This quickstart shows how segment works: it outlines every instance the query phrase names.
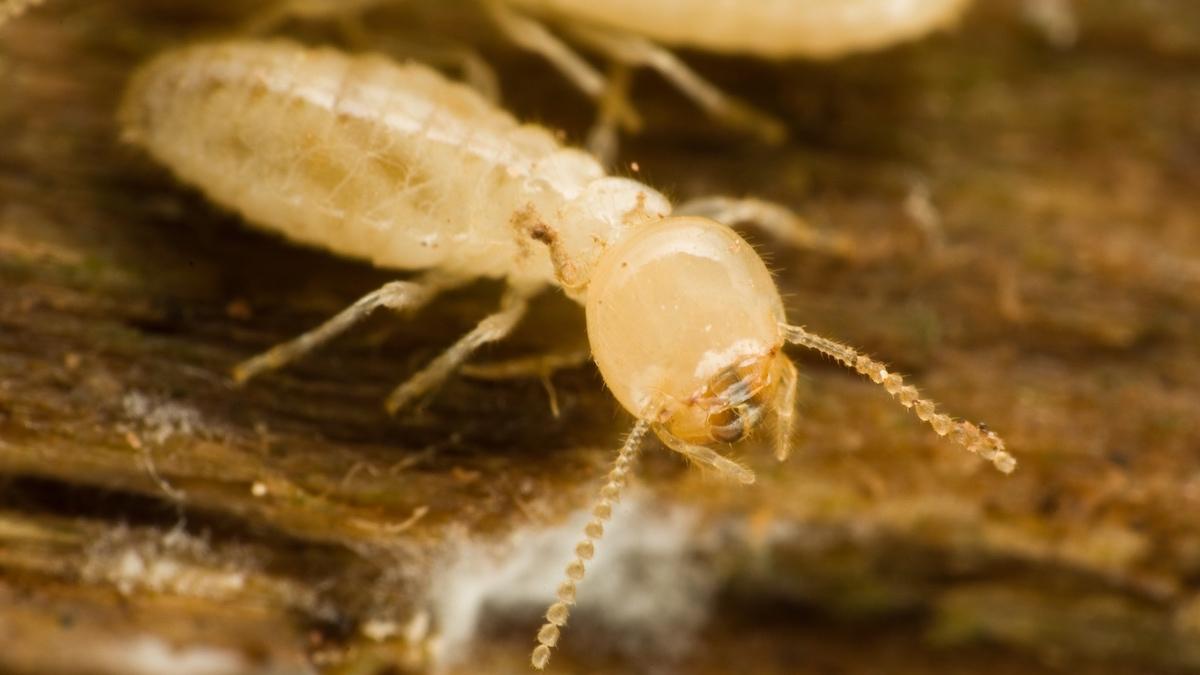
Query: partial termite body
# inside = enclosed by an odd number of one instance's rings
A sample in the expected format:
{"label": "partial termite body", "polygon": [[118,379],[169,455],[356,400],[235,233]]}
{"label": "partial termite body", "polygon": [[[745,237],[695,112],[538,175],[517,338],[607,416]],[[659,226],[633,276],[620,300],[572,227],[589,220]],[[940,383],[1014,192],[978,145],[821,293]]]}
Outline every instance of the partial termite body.
{"label": "partial termite body", "polygon": [[502,0],[506,3],[536,14],[586,23],[599,27],[645,37],[659,44],[727,54],[741,54],[773,59],[810,58],[831,58],[885,47],[916,38],[954,23],[969,4],[970,0],[746,0],[738,2],[713,2],[709,0],[530,0]]}
{"label": "partial termite body", "polygon": [[248,223],[295,240],[392,269],[420,272],[414,280],[388,283],[314,330],[236,366],[238,382],[287,363],[340,333],[378,307],[411,311],[442,290],[484,276],[507,281],[503,306],[392,393],[386,405],[392,413],[434,389],[481,345],[507,336],[522,317],[530,297],[554,285],[585,306],[591,354],[613,395],[637,420],[604,487],[539,637],[532,664],[545,667],[585,570],[645,434],[652,430],[667,447],[734,480],[751,484],[755,474],[717,451],[774,422],[775,455],[786,459],[794,414],[796,368],[782,351],[787,342],[817,350],[868,376],[941,434],[1010,472],[1016,464],[995,432],[941,414],[898,375],[852,349],[788,324],[772,276],[752,248],[721,219],[758,213],[768,221],[778,214],[753,202],[704,200],[686,212],[709,212],[714,218],[674,215],[665,196],[633,180],[608,176],[588,153],[560,145],[547,129],[520,123],[473,91],[423,66],[278,42],[239,42],[190,46],[159,56],[135,74],[119,112],[124,135],[218,203],[241,213]]}
{"label": "partial termite body", "polygon": [[798,59],[829,59],[896,45],[954,25],[972,0],[749,0],[717,2],[706,0],[481,0],[502,28],[516,44],[543,55],[584,92],[608,104],[594,135],[610,134],[617,123],[635,121],[622,79],[608,81],[534,18],[547,18],[573,38],[625,67],[652,68],[716,119],[773,143],[783,137],[787,129],[778,119],[724,93],[667,48],[678,47],[730,55],[742,55],[775,60]]}

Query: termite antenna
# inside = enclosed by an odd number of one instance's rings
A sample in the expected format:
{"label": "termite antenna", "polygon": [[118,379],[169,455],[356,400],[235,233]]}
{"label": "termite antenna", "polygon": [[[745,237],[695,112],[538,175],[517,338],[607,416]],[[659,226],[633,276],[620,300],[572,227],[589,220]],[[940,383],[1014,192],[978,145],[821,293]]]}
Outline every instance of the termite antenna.
{"label": "termite antenna", "polygon": [[576,545],[574,558],[565,568],[566,578],[557,589],[557,601],[549,607],[545,614],[547,621],[537,633],[538,645],[530,655],[533,667],[541,671],[548,664],[552,649],[559,639],[561,626],[565,625],[576,596],[576,584],[584,578],[586,561],[592,560],[595,550],[595,544],[604,534],[604,523],[612,516],[612,509],[627,481],[629,471],[640,449],[641,441],[650,427],[649,419],[639,419],[631,431],[622,447],[592,508],[592,518],[584,527],[584,538]]}
{"label": "termite antenna", "polygon": [[1016,459],[1006,451],[1003,440],[994,432],[972,422],[954,419],[937,411],[934,404],[921,396],[916,388],[905,384],[903,378],[895,373],[889,373],[884,365],[843,344],[808,332],[801,327],[781,324],[785,337],[788,342],[818,351],[867,376],[874,382],[881,385],[905,407],[910,408],[940,436],[948,436],[956,443],[970,451],[992,462],[996,469],[1007,474],[1016,468]]}

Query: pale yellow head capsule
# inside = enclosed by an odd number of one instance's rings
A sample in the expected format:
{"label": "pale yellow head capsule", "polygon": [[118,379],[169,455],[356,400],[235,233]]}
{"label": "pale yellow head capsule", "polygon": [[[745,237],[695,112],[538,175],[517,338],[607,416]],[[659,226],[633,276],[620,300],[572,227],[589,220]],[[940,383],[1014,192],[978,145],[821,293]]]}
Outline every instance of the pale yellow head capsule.
{"label": "pale yellow head capsule", "polygon": [[743,439],[761,420],[776,391],[775,366],[783,344],[784,307],[768,270],[749,244],[728,227],[703,218],[672,217],[641,229],[606,251],[589,282],[586,307],[589,341],[596,362],[608,386],[623,406],[637,417],[650,417],[660,435],[693,444],[731,443]]}

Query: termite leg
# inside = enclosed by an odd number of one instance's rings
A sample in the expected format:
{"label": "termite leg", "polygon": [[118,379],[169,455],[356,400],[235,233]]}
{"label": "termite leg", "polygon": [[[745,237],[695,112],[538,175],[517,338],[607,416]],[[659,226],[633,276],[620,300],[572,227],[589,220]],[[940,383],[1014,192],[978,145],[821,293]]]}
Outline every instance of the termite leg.
{"label": "termite leg", "polygon": [[528,290],[510,288],[505,294],[500,310],[484,318],[469,332],[448,349],[394,390],[386,400],[385,407],[389,414],[394,414],[428,392],[437,387],[482,345],[500,340],[509,336],[526,312],[531,294]]}
{"label": "termite leg", "polygon": [[519,379],[553,374],[558,371],[577,367],[587,362],[591,357],[590,349],[586,346],[578,348],[504,360],[464,365],[462,369],[463,374],[477,379],[494,380]]}
{"label": "termite leg", "polygon": [[[359,49],[369,49],[378,41],[373,39],[363,20],[364,13],[376,6],[396,0],[275,0],[252,14],[241,26],[241,32],[256,35],[269,34],[290,19],[315,20],[335,20],[347,43]],[[474,50],[457,44],[442,48],[406,46],[405,52],[418,60],[438,65],[447,65],[460,71],[465,82],[493,103],[499,102],[499,80],[490,65]]]}
{"label": "termite leg", "polygon": [[278,345],[237,365],[232,372],[233,381],[239,385],[267,371],[278,369],[324,344],[366,318],[377,308],[385,307],[397,312],[417,309],[426,304],[441,291],[459,284],[460,280],[435,273],[428,273],[414,281],[401,281],[391,282],[367,294],[347,308],[319,326],[287,342]]}
{"label": "termite leg", "polygon": [[463,45],[452,42],[444,46],[405,46],[403,53],[420,61],[443,67],[458,69],[465,83],[492,103],[498,103],[500,99],[500,90],[499,79],[495,71],[479,53]]}
{"label": "termite leg", "polygon": [[369,32],[364,25],[363,14],[368,10],[391,0],[275,0],[253,13],[242,24],[241,31],[253,35],[260,35],[272,32],[289,19],[318,20],[334,18],[348,43],[359,48],[364,48],[370,45]]}
{"label": "termite leg", "polygon": [[996,433],[972,422],[954,419],[937,411],[935,405],[927,399],[921,398],[916,388],[905,384],[902,377],[895,373],[890,373],[883,364],[870,358],[843,344],[808,332],[801,327],[782,324],[781,328],[788,342],[818,351],[867,376],[874,382],[881,385],[905,407],[913,409],[918,417],[932,427],[939,436],[949,436],[953,441],[971,452],[991,461],[997,470],[1010,474],[1016,467],[1016,459],[1005,450],[1005,443]]}
{"label": "termite leg", "polygon": [[295,14],[292,2],[274,2],[255,10],[241,25],[239,31],[251,35],[264,35],[273,31]]}
{"label": "termite leg", "polygon": [[745,484],[752,484],[756,480],[754,472],[748,468],[724,456],[705,446],[693,444],[687,442],[670,433],[666,428],[660,425],[655,425],[654,430],[659,437],[667,447],[698,463],[715,470],[725,478]]}
{"label": "termite leg", "polygon": [[501,91],[498,77],[495,71],[485,59],[477,52],[466,47],[453,46],[449,48],[449,58],[458,61],[462,76],[467,85],[471,87],[492,103],[499,103],[501,96]]}
{"label": "termite leg", "polygon": [[774,402],[775,410],[775,456],[781,462],[786,460],[790,454],[797,393],[798,373],[795,365],[788,359],[784,357],[777,359],[776,367],[778,380],[776,397]]}
{"label": "termite leg", "polygon": [[620,125],[620,111],[631,105],[629,93],[632,76],[632,71],[626,64],[614,63],[610,69],[607,89],[600,102],[597,120],[589,131],[587,141],[588,150],[606,169],[614,166],[618,153],[618,129]]}
{"label": "termite leg", "polygon": [[634,66],[648,67],[657,71],[683,93],[692,99],[712,116],[730,126],[748,131],[769,143],[779,143],[787,136],[786,126],[774,117],[725,93],[694,71],[673,53],[642,37],[601,28],[572,24],[570,31],[614,60]]}
{"label": "termite leg", "polygon": [[723,196],[711,196],[693,199],[685,202],[675,209],[676,215],[687,215],[702,216],[730,226],[742,223],[749,223],[757,226],[772,237],[797,249],[814,251],[846,258],[852,257],[856,250],[851,240],[844,236],[822,232],[802,217],[787,207],[777,203],[753,198],[738,198]]}
{"label": "termite leg", "polygon": [[[608,87],[607,79],[589,63],[540,23],[511,9],[501,0],[483,0],[483,5],[503,33],[517,46],[540,55],[563,74],[566,78],[593,100],[602,100]],[[626,104],[620,107],[618,115],[624,128],[635,131],[641,127],[641,119],[630,105]]]}
{"label": "termite leg", "polygon": [[557,601],[549,607],[545,615],[547,622],[542,626],[537,635],[538,645],[531,654],[532,665],[540,671],[548,664],[552,648],[557,644],[562,627],[566,622],[576,598],[576,585],[584,578],[587,563],[594,557],[596,542],[604,535],[604,523],[611,517],[613,505],[619,498],[621,492],[628,481],[629,472],[639,452],[641,442],[650,425],[648,420],[641,418],[633,428],[622,447],[592,509],[592,519],[585,525],[583,538],[575,547],[575,556],[565,569],[566,578],[557,589]]}
{"label": "termite leg", "polygon": [[483,364],[465,364],[460,371],[465,376],[486,380],[520,379],[532,377],[537,377],[541,382],[548,395],[552,416],[557,419],[560,415],[557,394],[551,378],[556,371],[577,367],[587,362],[591,356],[590,348],[585,347],[577,349],[550,353]]}

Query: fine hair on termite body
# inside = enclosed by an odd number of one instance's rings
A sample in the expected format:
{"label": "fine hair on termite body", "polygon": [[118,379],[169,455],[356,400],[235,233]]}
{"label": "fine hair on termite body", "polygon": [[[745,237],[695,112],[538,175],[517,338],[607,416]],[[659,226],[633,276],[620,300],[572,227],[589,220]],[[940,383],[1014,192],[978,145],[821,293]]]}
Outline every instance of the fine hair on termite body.
{"label": "fine hair on termite body", "polygon": [[233,376],[240,382],[284,365],[346,330],[379,307],[406,312],[429,302],[438,292],[485,276],[507,281],[502,306],[393,392],[385,405],[393,413],[432,391],[483,344],[505,338],[522,318],[530,298],[555,284],[584,307],[592,357],[614,397],[637,419],[604,483],[533,652],[533,666],[544,668],[576,596],[576,589],[647,433],[652,431],[669,448],[735,482],[753,483],[754,472],[716,451],[773,422],[776,458],[787,458],[794,414],[797,369],[783,351],[787,342],[816,350],[869,377],[938,432],[1009,473],[1016,463],[994,431],[944,415],[899,376],[856,350],[787,323],[782,302],[768,269],[749,245],[722,220],[755,218],[795,242],[820,241],[798,221],[781,220],[778,210],[760,202],[714,198],[673,207],[659,192],[633,180],[608,176],[588,153],[560,145],[550,131],[522,124],[469,89],[423,66],[282,42],[235,41],[181,48],[161,55],[138,71],[126,91],[119,115],[125,136],[218,203],[243,214],[248,224],[389,269],[418,271],[416,278],[385,284],[314,330],[237,365]]}

